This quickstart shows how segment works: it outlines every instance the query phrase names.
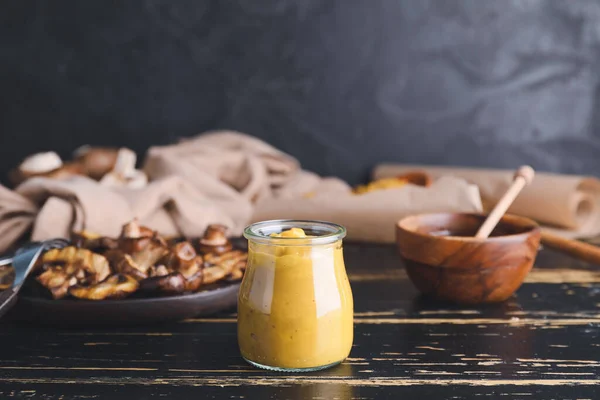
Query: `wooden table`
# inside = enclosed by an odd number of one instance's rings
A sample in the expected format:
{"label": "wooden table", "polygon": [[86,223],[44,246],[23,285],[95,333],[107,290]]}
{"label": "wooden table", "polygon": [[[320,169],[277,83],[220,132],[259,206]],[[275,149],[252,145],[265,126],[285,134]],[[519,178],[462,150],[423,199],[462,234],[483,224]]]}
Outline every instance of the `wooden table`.
{"label": "wooden table", "polygon": [[516,297],[499,306],[480,308],[460,308],[428,301],[419,297],[399,265],[393,246],[346,244],[345,256],[355,298],[355,342],[350,358],[337,368],[310,374],[277,374],[251,368],[240,358],[237,347],[235,315],[230,313],[160,326],[114,329],[72,330],[21,326],[5,321],[1,322],[0,398],[67,399],[192,399],[414,399],[423,398],[600,399],[600,269],[581,263],[547,250],[540,253],[536,266]]}

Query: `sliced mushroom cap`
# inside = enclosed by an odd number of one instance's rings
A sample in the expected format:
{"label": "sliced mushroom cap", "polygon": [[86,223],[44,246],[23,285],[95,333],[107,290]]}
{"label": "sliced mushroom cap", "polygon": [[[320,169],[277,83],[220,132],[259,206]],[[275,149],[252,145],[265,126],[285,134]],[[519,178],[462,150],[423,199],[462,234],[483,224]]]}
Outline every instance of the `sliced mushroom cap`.
{"label": "sliced mushroom cap", "polygon": [[181,273],[186,279],[197,273],[201,269],[203,261],[201,256],[197,255],[195,250],[191,243],[187,242],[181,242],[174,245],[165,261],[170,268]]}
{"label": "sliced mushroom cap", "polygon": [[118,299],[126,297],[132,294],[139,288],[139,284],[133,277],[122,274],[116,274],[111,276],[103,282],[87,287],[77,285],[70,288],[68,292],[72,296],[80,299],[93,300]]}
{"label": "sliced mushroom cap", "polygon": [[118,248],[126,253],[131,254],[141,251],[147,247],[152,240],[152,237],[142,237],[138,238],[122,238],[118,239]]}
{"label": "sliced mushroom cap", "polygon": [[61,266],[52,266],[36,277],[37,281],[48,290],[54,299],[60,299],[65,297],[68,293],[69,288],[77,283],[77,278],[67,272],[65,268]]}
{"label": "sliced mushroom cap", "polygon": [[129,254],[133,254],[151,248],[154,250],[161,247],[166,255],[168,245],[167,245],[166,241],[155,232],[146,227],[140,226],[136,220],[135,220],[123,226],[120,238],[118,240],[120,249]]}
{"label": "sliced mushroom cap", "polygon": [[233,282],[238,281],[242,279],[244,273],[242,269],[236,268],[226,277],[226,280],[229,282]]}
{"label": "sliced mushroom cap", "polygon": [[203,237],[197,243],[198,251],[202,254],[222,254],[232,250],[232,245],[226,236],[227,230],[226,226],[218,224],[210,224],[207,228]]}
{"label": "sliced mushroom cap", "polygon": [[202,268],[201,268],[194,274],[190,276],[185,279],[185,291],[188,292],[194,292],[196,291],[203,285],[204,281],[204,273]]}
{"label": "sliced mushroom cap", "polygon": [[212,266],[207,266],[202,270],[203,274],[203,281],[202,283],[206,285],[214,283],[226,277],[231,273],[231,269],[227,269],[226,267],[219,265],[210,265]]}
{"label": "sliced mushroom cap", "polygon": [[213,283],[226,277],[235,277],[239,276],[238,270],[242,270],[242,265],[245,269],[245,265],[247,258],[247,253],[238,250],[234,250],[221,255],[210,254],[205,256],[204,281],[205,284]]}
{"label": "sliced mushroom cap", "polygon": [[167,255],[169,251],[167,246],[165,242],[161,239],[153,237],[149,240],[141,250],[131,253],[131,256],[134,262],[143,270],[147,271],[148,268],[155,265],[158,261],[162,259]]}
{"label": "sliced mushroom cap", "polygon": [[78,284],[87,285],[97,283],[96,279],[96,275],[94,270],[90,270],[90,268],[81,261],[76,261],[76,262],[69,264],[64,265],[63,267],[68,276],[72,276],[76,278]]}
{"label": "sliced mushroom cap", "polygon": [[90,240],[85,243],[83,247],[88,249],[94,252],[102,253],[108,250],[116,249],[118,248],[118,244],[117,240],[112,238],[106,237],[102,237]]}
{"label": "sliced mushroom cap", "polygon": [[60,249],[53,249],[44,253],[40,260],[40,264],[58,264],[73,265],[77,264],[89,274],[91,283],[97,283],[103,281],[110,273],[110,267],[107,258],[102,255],[94,253],[90,250],[74,247],[76,246],[70,246]]}
{"label": "sliced mushroom cap", "polygon": [[197,256],[197,254],[194,248],[191,243],[185,241],[175,244],[173,247],[172,252],[177,261],[177,263],[181,266],[194,262]]}
{"label": "sliced mushroom cap", "polygon": [[91,283],[95,283],[96,276],[96,272],[91,268],[83,260],[76,260],[75,262],[71,262],[61,265],[43,265],[41,269],[45,270],[37,276],[36,280],[49,291],[54,299],[59,299],[66,296],[69,288],[77,284],[83,285],[87,285]]}
{"label": "sliced mushroom cap", "polygon": [[232,250],[233,247],[231,243],[228,242],[224,244],[220,245],[208,245],[202,242],[201,238],[197,246],[199,253],[204,254],[202,255],[209,254],[223,254],[227,252]]}
{"label": "sliced mushroom cap", "polygon": [[229,282],[233,282],[238,281],[242,279],[246,268],[247,259],[247,255],[246,253],[245,257],[240,257],[239,259],[234,266],[232,272],[224,279]]}
{"label": "sliced mushroom cap", "polygon": [[182,293],[185,291],[185,279],[178,271],[164,276],[153,277],[145,279],[140,282],[140,291],[147,292],[153,292],[165,295],[170,295]]}
{"label": "sliced mushroom cap", "polygon": [[148,268],[143,268],[134,261],[131,255],[125,253],[120,250],[110,250],[105,253],[105,256],[110,260],[110,264],[115,272],[122,274],[128,275],[139,281],[148,278]]}
{"label": "sliced mushroom cap", "polygon": [[90,250],[95,253],[103,253],[108,250],[115,249],[118,247],[118,243],[116,239],[105,237],[92,233],[85,231],[79,232],[73,232],[71,235],[71,241],[75,247],[79,247]]}
{"label": "sliced mushroom cap", "polygon": [[130,222],[124,225],[123,225],[120,237],[120,239],[129,238],[135,239],[142,238],[149,238],[155,236],[155,232],[149,228],[144,226],[141,226],[136,218]]}
{"label": "sliced mushroom cap", "polygon": [[151,277],[158,277],[168,275],[170,272],[167,268],[166,266],[161,264],[162,265],[151,266],[148,271],[148,276]]}
{"label": "sliced mushroom cap", "polygon": [[209,254],[204,257],[205,264],[213,265],[217,265],[225,263],[233,263],[233,265],[240,263],[245,263],[248,257],[247,253],[239,250],[233,250],[226,253],[220,255],[214,254]]}
{"label": "sliced mushroom cap", "polygon": [[202,271],[203,265],[201,262],[195,262],[188,267],[184,269],[179,269],[178,272],[179,272],[183,275],[185,279],[188,279]]}

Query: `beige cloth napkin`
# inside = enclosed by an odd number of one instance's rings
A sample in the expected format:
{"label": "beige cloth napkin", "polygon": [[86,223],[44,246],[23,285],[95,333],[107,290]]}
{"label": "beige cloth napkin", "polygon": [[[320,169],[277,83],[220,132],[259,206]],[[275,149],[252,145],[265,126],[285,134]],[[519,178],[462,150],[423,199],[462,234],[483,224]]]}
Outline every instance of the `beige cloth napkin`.
{"label": "beige cloth napkin", "polygon": [[301,218],[328,220],[346,225],[350,239],[390,242],[394,240],[394,224],[400,217],[411,213],[437,211],[480,211],[482,206],[477,188],[461,179],[451,177],[438,180],[428,189],[413,186],[355,196],[347,184],[337,178],[323,178],[302,169],[294,158],[255,138],[234,131],[219,131],[206,133],[170,146],[153,147],[148,152],[143,168],[151,181],[144,188],[109,187],[82,176],[61,180],[42,178],[30,179],[13,191],[0,186],[0,251],[4,251],[20,239],[26,239],[29,231],[33,240],[68,236],[72,229],[85,229],[103,235],[116,236],[122,225],[134,218],[165,235],[199,237],[209,223],[221,223],[231,228],[231,233],[239,235],[249,222],[266,219]]}
{"label": "beige cloth napkin", "polygon": [[70,231],[83,229],[109,236],[118,236],[122,225],[134,218],[168,236],[200,236],[208,224],[218,222],[235,228],[232,218],[212,200],[178,177],[172,176],[157,180],[142,189],[113,188],[102,186],[98,182],[82,176],[75,176],[65,180],[42,178],[30,179],[18,187],[14,192],[2,187],[0,191],[0,251],[4,251],[30,230],[32,240],[42,240],[55,237],[69,237]]}
{"label": "beige cloth napkin", "polygon": [[[575,238],[590,238],[600,234],[600,180],[590,177],[544,173],[536,173],[534,181],[522,191],[507,212],[531,218],[545,225],[545,229],[566,237]],[[513,180],[514,171],[502,170],[424,166],[420,165],[382,164],[374,168],[373,179],[395,176],[409,171],[420,170],[429,173],[433,178],[446,177],[459,177],[478,186],[486,210],[491,209],[504,193]]]}
{"label": "beige cloth napkin", "polygon": [[379,242],[393,242],[395,237],[395,222],[403,216],[418,212],[441,211],[469,212],[482,210],[479,194],[476,187],[456,178],[444,178],[428,189],[410,185],[400,190],[394,190],[357,196],[352,194],[350,186],[336,178],[322,178],[313,173],[301,170],[298,162],[288,155],[255,138],[231,131],[209,133],[169,146],[150,148],[144,170],[151,179],[173,175],[180,176],[214,199],[218,199],[220,204],[226,204],[230,214],[235,211],[236,233],[240,233],[246,223],[271,219],[312,219],[325,220],[341,224],[347,228],[349,239]]}

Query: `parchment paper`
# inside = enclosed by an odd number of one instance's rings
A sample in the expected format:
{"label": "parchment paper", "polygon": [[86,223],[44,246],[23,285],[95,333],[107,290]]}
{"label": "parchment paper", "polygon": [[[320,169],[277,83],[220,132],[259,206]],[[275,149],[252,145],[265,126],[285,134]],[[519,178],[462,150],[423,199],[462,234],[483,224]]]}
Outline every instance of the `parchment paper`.
{"label": "parchment paper", "polygon": [[[531,218],[544,225],[545,229],[566,237],[575,238],[591,238],[600,234],[600,180],[592,177],[565,175],[537,172],[531,185],[525,187],[507,212]],[[434,178],[447,177],[458,177],[478,186],[484,208],[487,212],[499,200],[512,181],[514,171],[486,169],[441,167],[419,165],[381,164],[373,170],[373,179],[393,176],[416,170],[427,172]]]}

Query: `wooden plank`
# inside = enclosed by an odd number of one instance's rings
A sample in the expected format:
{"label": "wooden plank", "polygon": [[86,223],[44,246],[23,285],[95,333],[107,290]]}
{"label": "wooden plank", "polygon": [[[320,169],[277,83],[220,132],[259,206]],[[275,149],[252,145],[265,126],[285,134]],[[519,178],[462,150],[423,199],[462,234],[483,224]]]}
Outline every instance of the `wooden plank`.
{"label": "wooden plank", "polygon": [[0,398],[82,399],[87,398],[211,398],[367,399],[427,396],[431,398],[471,398],[476,395],[495,398],[501,394],[511,398],[597,398],[600,381],[600,271],[595,267],[571,261],[548,251],[542,253],[537,266],[515,297],[500,305],[481,307],[460,307],[420,297],[399,266],[395,250],[390,246],[346,245],[346,259],[355,299],[355,340],[350,358],[336,368],[309,374],[278,374],[252,368],[240,359],[236,338],[235,313],[229,312],[207,318],[197,318],[170,324],[143,327],[72,329],[30,326],[4,322],[0,327],[2,358],[0,362]]}

